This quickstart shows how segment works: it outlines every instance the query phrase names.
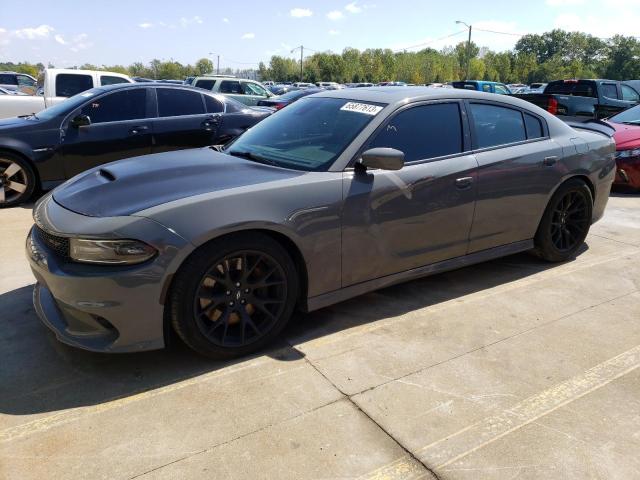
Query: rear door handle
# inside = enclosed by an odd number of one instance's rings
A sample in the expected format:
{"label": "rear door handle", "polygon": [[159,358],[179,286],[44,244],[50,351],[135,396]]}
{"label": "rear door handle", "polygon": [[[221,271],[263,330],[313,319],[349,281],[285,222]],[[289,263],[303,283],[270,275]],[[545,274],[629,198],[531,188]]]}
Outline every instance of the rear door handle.
{"label": "rear door handle", "polygon": [[556,156],[549,156],[544,158],[543,163],[544,166],[552,166],[556,164],[558,159],[558,157]]}
{"label": "rear door handle", "polygon": [[136,135],[140,133],[148,130],[148,127],[146,126],[136,126],[129,130],[130,135]]}
{"label": "rear door handle", "polygon": [[217,125],[218,125],[219,121],[219,115],[216,115],[216,116],[208,118],[203,121],[201,125],[206,130],[210,130]]}
{"label": "rear door handle", "polygon": [[472,185],[473,181],[473,177],[462,177],[455,180],[455,182],[456,188],[460,189],[464,189],[468,188]]}

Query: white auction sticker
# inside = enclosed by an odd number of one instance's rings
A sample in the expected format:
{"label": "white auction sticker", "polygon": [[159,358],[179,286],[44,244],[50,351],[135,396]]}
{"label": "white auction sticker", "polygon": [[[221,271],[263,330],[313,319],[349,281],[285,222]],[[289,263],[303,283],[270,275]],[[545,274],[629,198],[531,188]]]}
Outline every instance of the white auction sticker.
{"label": "white auction sticker", "polygon": [[369,104],[353,102],[348,102],[340,109],[342,110],[356,112],[371,115],[375,115],[384,108],[381,106]]}

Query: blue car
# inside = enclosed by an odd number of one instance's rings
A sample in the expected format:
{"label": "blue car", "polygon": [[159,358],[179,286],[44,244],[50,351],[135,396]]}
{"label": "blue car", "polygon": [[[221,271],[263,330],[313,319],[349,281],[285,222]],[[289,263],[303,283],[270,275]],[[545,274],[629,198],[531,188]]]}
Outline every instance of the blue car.
{"label": "blue car", "polygon": [[490,93],[510,95],[512,93],[506,85],[502,83],[489,81],[471,80],[461,81],[451,82],[454,88],[480,91]]}

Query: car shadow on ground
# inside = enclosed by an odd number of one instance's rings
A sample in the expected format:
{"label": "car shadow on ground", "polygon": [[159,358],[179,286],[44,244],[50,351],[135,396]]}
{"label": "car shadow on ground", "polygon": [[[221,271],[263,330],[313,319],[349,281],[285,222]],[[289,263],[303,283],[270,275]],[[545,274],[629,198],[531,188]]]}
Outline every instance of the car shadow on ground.
{"label": "car shadow on ground", "polygon": [[521,279],[557,266],[542,261],[528,254],[523,253],[390,287],[308,314],[297,314],[282,335],[282,339],[268,350],[253,356],[225,362],[213,361],[199,356],[177,341],[165,350],[132,354],[98,354],[65,346],[38,320],[32,305],[32,285],[0,295],[0,410],[0,414],[19,415],[35,414],[98,404],[144,392],[267,355],[278,361],[290,361],[303,358],[303,354],[296,349],[295,345],[357,326],[396,316]]}

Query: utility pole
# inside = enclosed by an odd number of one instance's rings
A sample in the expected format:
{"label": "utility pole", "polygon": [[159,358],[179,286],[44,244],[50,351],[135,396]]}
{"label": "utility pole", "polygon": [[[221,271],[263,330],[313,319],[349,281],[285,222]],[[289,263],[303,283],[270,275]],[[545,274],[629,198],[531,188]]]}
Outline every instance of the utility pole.
{"label": "utility pole", "polygon": [[303,64],[304,48],[302,44],[301,46],[297,47],[290,51],[293,53],[297,50],[300,49],[300,80],[298,81],[302,82],[303,80]]}
{"label": "utility pole", "polygon": [[466,57],[467,57],[466,68],[466,78],[463,80],[469,80],[469,76],[471,56],[471,43],[472,25],[469,25],[464,22],[460,21],[456,21],[455,23],[458,24],[462,24],[468,27],[468,37]]}
{"label": "utility pole", "polygon": [[[219,74],[220,72],[220,55],[218,54],[216,54],[217,56],[217,61],[216,74]],[[210,57],[211,56],[215,54],[212,52],[209,52]],[[213,62],[212,63],[213,65]]]}

